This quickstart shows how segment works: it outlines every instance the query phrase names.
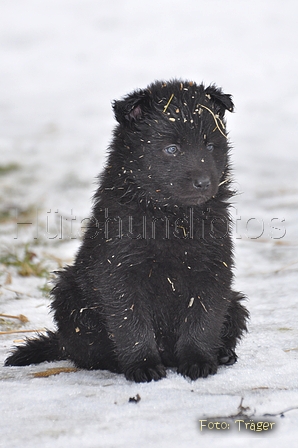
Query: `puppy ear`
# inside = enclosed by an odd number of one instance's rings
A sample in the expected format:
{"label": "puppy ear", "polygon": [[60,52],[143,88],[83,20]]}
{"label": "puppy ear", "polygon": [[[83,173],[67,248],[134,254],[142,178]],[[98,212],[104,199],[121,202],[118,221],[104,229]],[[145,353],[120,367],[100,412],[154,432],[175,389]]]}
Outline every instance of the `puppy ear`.
{"label": "puppy ear", "polygon": [[224,94],[220,88],[218,88],[214,85],[212,85],[205,89],[205,95],[212,100],[213,100],[216,111],[216,114],[217,112],[222,119],[224,115],[226,110],[233,112],[234,110],[234,104],[232,100],[232,96],[228,94]]}
{"label": "puppy ear", "polygon": [[148,92],[144,91],[137,91],[125,97],[121,100],[114,101],[112,104],[116,120],[121,124],[126,125],[131,124],[142,119],[144,116],[145,111],[148,107],[149,103],[149,97]]}

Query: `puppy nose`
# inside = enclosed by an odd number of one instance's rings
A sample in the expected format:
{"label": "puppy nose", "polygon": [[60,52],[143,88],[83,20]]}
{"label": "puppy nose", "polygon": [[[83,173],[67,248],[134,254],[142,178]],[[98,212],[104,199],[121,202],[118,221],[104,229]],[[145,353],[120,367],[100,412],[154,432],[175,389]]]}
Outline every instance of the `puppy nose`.
{"label": "puppy nose", "polygon": [[193,182],[193,186],[197,189],[203,191],[207,190],[209,187],[211,182],[209,177],[205,175],[201,175],[203,176],[198,176]]}

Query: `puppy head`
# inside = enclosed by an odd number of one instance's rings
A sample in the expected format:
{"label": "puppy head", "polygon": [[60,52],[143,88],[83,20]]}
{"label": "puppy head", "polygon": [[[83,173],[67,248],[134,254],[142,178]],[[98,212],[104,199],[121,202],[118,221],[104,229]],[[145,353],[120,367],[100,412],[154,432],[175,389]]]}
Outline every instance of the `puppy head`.
{"label": "puppy head", "polygon": [[156,203],[163,204],[190,205],[201,205],[216,196],[220,185],[224,185],[228,167],[228,145],[224,117],[227,110],[232,112],[234,108],[231,96],[225,93],[214,85],[205,88],[202,84],[198,85],[192,82],[184,82],[175,80],[168,82],[155,82],[146,89],[136,91],[119,101],[115,101],[113,105],[115,115],[120,127],[116,131],[115,135],[121,135],[122,143],[126,151],[122,152],[118,141],[117,148],[123,164],[126,156],[129,157],[129,171],[131,175],[131,182],[135,183]]}

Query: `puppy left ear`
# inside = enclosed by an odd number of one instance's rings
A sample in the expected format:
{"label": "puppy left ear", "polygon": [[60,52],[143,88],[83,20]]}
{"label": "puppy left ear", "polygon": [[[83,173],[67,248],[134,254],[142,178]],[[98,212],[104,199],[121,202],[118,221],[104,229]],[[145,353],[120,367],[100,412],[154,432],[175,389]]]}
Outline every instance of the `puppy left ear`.
{"label": "puppy left ear", "polygon": [[125,125],[132,124],[137,121],[142,119],[147,108],[149,104],[149,97],[147,92],[140,90],[128,95],[121,100],[114,101],[112,105],[116,119],[120,124]]}
{"label": "puppy left ear", "polygon": [[215,108],[216,108],[216,114],[217,112],[222,119],[224,115],[226,110],[233,112],[234,110],[234,104],[232,100],[232,96],[229,94],[224,94],[221,89],[213,85],[205,89],[205,93],[207,97],[213,100]]}

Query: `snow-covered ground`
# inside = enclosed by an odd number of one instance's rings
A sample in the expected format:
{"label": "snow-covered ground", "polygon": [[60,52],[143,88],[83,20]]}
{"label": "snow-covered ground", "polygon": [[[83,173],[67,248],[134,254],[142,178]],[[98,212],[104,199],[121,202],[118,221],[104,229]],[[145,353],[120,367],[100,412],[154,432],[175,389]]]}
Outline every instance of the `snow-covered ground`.
{"label": "snow-covered ground", "polygon": [[[1,259],[7,262],[0,265],[0,314],[25,314],[30,322],[19,323],[14,319],[0,317],[0,331],[54,327],[48,312],[49,298],[40,290],[46,284],[43,277],[18,275],[19,267],[8,266],[8,254],[22,260],[25,244],[33,262],[40,262],[52,271],[64,263],[70,263],[78,247],[82,219],[88,217],[95,179],[103,164],[113,125],[111,101],[138,87],[144,87],[154,79],[180,77],[208,83],[215,82],[235,97],[236,113],[227,117],[234,153],[233,158],[239,194],[235,199],[236,287],[248,294],[251,317],[249,332],[238,348],[239,360],[233,367],[220,368],[217,375],[191,382],[170,370],[166,379],[156,383],[136,384],[126,381],[123,376],[104,371],[92,372],[80,371],[40,378],[33,374],[54,367],[70,367],[66,362],[19,368],[0,368],[0,446],[5,448],[74,447],[94,448],[135,447],[205,447],[212,443],[217,447],[251,446],[253,436],[255,447],[279,446],[283,443],[293,446],[298,437],[298,299],[297,282],[298,262],[297,247],[298,137],[297,114],[298,92],[298,8],[296,0],[183,0],[3,0],[0,4],[0,105],[1,124],[0,145],[0,193]],[[272,421],[274,430],[254,432],[234,420],[245,420],[245,415],[252,421]],[[1,367],[14,341],[26,334],[0,334]],[[200,428],[207,418],[221,419],[231,426],[223,430]],[[140,402],[128,402],[138,394]]]}

